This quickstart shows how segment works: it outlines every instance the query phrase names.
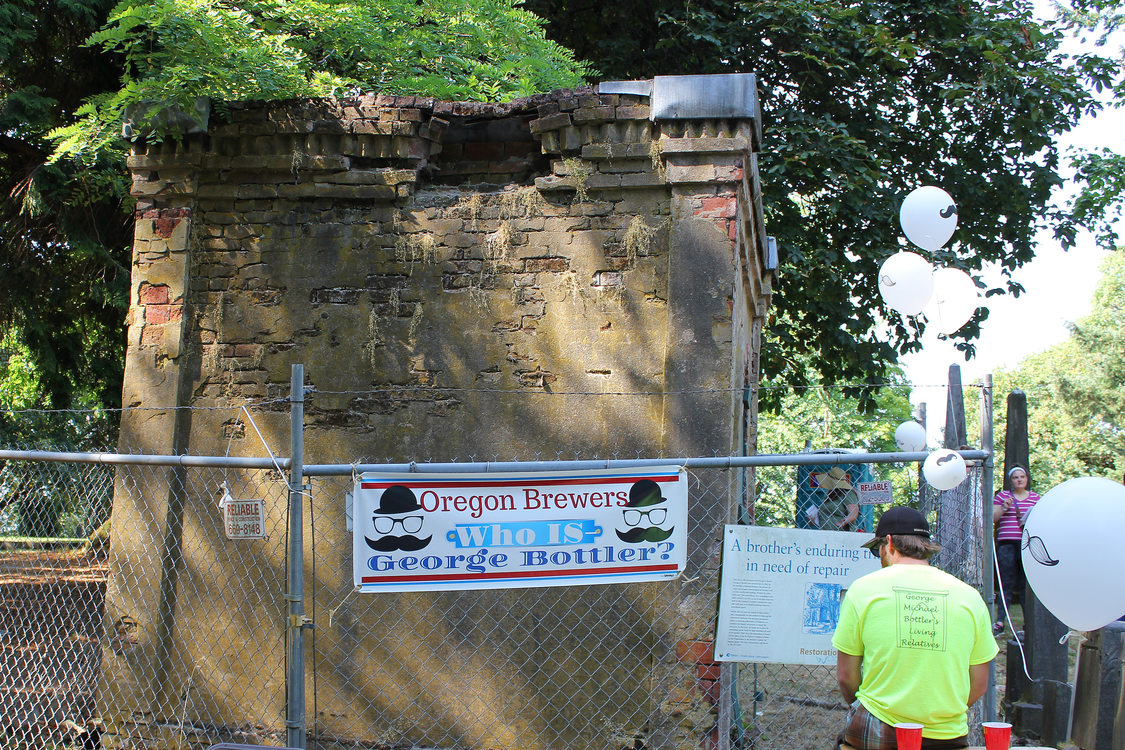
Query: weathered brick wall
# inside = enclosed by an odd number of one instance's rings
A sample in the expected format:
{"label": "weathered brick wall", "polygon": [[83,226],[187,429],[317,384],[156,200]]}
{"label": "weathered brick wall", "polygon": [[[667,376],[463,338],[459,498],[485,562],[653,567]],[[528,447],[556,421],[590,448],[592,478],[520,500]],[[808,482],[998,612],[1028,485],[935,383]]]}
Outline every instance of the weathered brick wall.
{"label": "weathered brick wall", "polygon": [[[201,136],[137,146],[130,160],[138,204],[124,404],[143,407],[204,406],[226,409],[125,412],[121,448],[143,452],[263,455],[262,445],[236,408],[246,403],[279,400],[254,412],[256,425],[275,453],[287,454],[290,365],[304,363],[307,383],[305,461],[311,463],[387,460],[507,459],[705,455],[754,451],[757,343],[770,294],[751,120],[651,120],[647,97],[582,89],[501,104],[450,103],[406,96],[230,105],[228,117]],[[214,513],[207,499],[173,491],[156,479],[144,492],[121,492],[114,509],[113,560],[118,569],[142,565],[153,546],[169,545],[159,530],[172,523],[179,562],[165,562],[160,579],[110,594],[108,618],[127,615],[140,625],[143,657],[107,661],[107,688],[120,703],[142,702],[155,722],[176,710],[177,664],[192,663],[202,648],[185,618],[164,616],[178,566],[205,569],[208,545],[193,537],[192,515]],[[325,694],[319,700],[341,736],[357,736],[371,719]],[[660,625],[674,667],[677,645],[710,637],[671,620]],[[690,570],[715,567],[717,540],[697,534],[691,541]],[[196,674],[192,689],[203,690],[237,722],[238,699]],[[206,594],[184,590],[172,595],[179,612],[210,611]],[[321,573],[320,590],[347,590],[351,574],[344,559],[340,569]],[[342,518],[319,544],[349,549]],[[619,679],[635,686],[650,683],[647,671],[622,670]],[[712,721],[693,717],[682,732],[712,734]],[[213,639],[238,627],[219,618],[210,624]],[[136,678],[143,668],[167,676],[158,686]],[[736,488],[719,510],[733,519]],[[581,675],[559,689],[582,694]],[[693,697],[661,695],[648,697],[657,704]],[[715,691],[711,666],[701,689]],[[681,665],[690,678],[698,667],[690,659]],[[148,496],[150,508],[132,503],[137,494]],[[714,591],[692,594],[713,605]],[[324,626],[317,638],[341,638]]]}

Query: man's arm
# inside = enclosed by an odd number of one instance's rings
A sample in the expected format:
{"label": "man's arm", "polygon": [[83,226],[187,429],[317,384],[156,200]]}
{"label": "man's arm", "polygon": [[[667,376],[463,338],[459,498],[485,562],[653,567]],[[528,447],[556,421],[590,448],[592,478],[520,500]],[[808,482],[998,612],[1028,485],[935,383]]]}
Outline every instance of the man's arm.
{"label": "man's arm", "polygon": [[[841,694],[848,705],[852,704],[855,700],[857,691],[861,681],[861,674],[862,656],[854,656],[838,650],[837,661],[837,680]],[[986,672],[986,685],[987,683],[987,670]]]}
{"label": "man's arm", "polygon": [[972,665],[969,666],[970,685],[970,692],[968,702],[968,706],[972,706],[978,699],[982,697],[987,689],[991,660],[982,664]]}
{"label": "man's arm", "polygon": [[849,504],[847,507],[848,513],[838,524],[838,528],[843,528],[851,524],[857,520],[859,513],[859,504]]}

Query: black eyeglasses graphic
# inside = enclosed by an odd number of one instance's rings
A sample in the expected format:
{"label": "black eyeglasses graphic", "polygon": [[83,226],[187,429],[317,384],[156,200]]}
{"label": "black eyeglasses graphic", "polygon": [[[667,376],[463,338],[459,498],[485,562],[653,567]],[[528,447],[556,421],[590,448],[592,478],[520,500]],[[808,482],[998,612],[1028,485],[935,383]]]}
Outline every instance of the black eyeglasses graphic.
{"label": "black eyeglasses graphic", "polygon": [[400,525],[405,533],[412,534],[418,533],[421,529],[423,524],[423,515],[416,515],[402,518],[390,518],[386,516],[373,516],[374,529],[381,534],[388,534],[392,532],[396,525]]}
{"label": "black eyeglasses graphic", "polygon": [[651,525],[659,526],[666,520],[667,514],[667,510],[663,508],[657,508],[646,511],[642,511],[634,509],[627,509],[623,511],[623,517],[627,526],[638,526],[646,517]]}

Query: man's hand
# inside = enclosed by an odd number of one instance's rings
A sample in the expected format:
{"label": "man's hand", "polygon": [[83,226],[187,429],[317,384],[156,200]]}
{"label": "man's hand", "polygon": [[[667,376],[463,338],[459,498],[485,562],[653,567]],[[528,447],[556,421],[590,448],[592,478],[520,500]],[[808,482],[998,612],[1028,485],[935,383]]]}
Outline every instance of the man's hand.
{"label": "man's hand", "polygon": [[[850,705],[855,701],[856,693],[861,682],[861,674],[862,656],[854,656],[838,651],[837,658],[837,679],[841,694],[846,704]],[[986,671],[986,686],[987,684],[987,669]]]}

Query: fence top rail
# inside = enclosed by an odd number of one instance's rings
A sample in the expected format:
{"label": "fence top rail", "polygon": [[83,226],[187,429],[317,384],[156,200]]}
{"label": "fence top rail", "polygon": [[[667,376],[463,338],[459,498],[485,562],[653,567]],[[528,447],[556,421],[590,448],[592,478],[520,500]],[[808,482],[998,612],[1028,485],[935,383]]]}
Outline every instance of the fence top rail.
{"label": "fence top rail", "polygon": [[[923,451],[890,453],[836,452],[673,458],[530,461],[366,463],[362,464],[312,464],[301,467],[305,476],[347,476],[357,472],[433,473],[482,473],[547,470],[588,470],[680,465],[690,469],[712,469],[808,465],[879,463],[916,463],[924,461],[929,454]],[[127,454],[8,450],[0,448],[0,460],[40,462],[235,468],[289,470],[292,464],[291,458]],[[963,450],[957,451],[966,461],[980,461],[989,457],[989,452],[981,450]]]}
{"label": "fence top rail", "polygon": [[[427,462],[368,464],[312,464],[301,467],[305,476],[339,476],[365,472],[422,473],[478,473],[546,470],[588,470],[679,465],[689,468],[738,468],[768,466],[876,463],[918,463],[924,461],[930,453],[923,451],[890,453],[842,452],[787,454],[761,454],[750,456],[728,456],[681,458],[623,459],[553,461]],[[990,455],[986,450],[962,450],[957,452],[967,461],[982,461]]]}
{"label": "fence top rail", "polygon": [[179,455],[181,456],[133,454],[8,450],[0,448],[0,460],[38,462],[100,464],[115,465],[132,465],[239,468],[250,469],[289,469],[291,462],[290,458],[205,456]]}

